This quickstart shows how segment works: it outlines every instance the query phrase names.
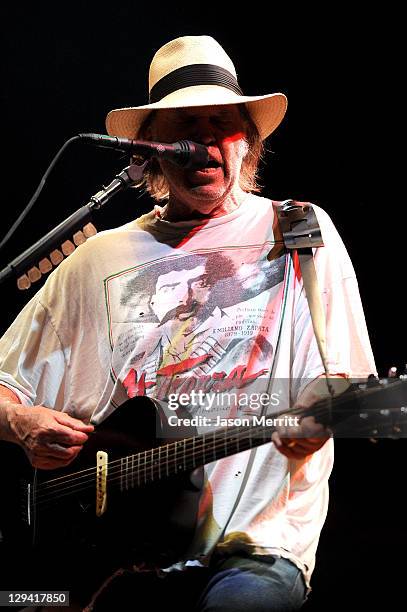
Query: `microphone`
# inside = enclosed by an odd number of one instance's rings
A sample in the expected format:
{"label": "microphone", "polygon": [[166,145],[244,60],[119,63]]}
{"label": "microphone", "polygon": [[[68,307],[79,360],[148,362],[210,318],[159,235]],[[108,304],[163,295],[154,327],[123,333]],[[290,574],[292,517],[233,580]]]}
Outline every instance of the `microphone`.
{"label": "microphone", "polygon": [[145,158],[156,157],[167,160],[175,164],[188,169],[196,169],[203,168],[207,165],[209,158],[207,147],[203,145],[187,140],[181,140],[171,144],[149,141],[135,140],[90,133],[83,133],[78,135],[80,139],[90,144],[105,148],[110,148],[121,151],[126,151],[132,153],[136,153]]}

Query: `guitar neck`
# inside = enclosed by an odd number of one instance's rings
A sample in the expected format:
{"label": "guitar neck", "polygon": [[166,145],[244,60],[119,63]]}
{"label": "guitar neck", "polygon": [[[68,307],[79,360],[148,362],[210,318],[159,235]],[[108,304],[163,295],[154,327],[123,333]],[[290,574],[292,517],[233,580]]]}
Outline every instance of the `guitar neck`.
{"label": "guitar neck", "polygon": [[[270,442],[272,433],[275,429],[274,425],[268,425],[266,421],[274,419],[264,419],[265,424],[227,427],[192,437],[173,442],[119,459],[123,482],[119,488],[133,488],[183,472],[187,472],[212,462],[264,444]],[[112,474],[111,479],[115,478],[118,474]]]}
{"label": "guitar neck", "polygon": [[[402,407],[406,400],[407,381],[398,381],[384,386],[379,385],[361,389],[358,385],[352,385],[349,390],[335,397],[317,403],[311,408],[300,408],[280,411],[267,416],[246,418],[247,424],[214,429],[206,433],[166,444],[120,459],[121,488],[135,487],[183,472],[187,472],[212,462],[271,442],[271,436],[278,423],[277,419],[284,417],[284,426],[297,424],[293,418],[308,415],[314,416],[316,421],[329,426],[330,430],[344,437],[396,437],[400,431],[398,425],[406,421],[406,410]],[[294,422],[286,422],[286,418],[292,418]]]}
{"label": "guitar neck", "polygon": [[[336,436],[347,437],[399,437],[406,434],[407,408],[407,381],[401,381],[365,388],[354,385],[350,391],[318,403],[309,408],[286,409],[266,416],[251,416],[241,420],[242,424],[215,429],[215,425],[206,433],[166,443],[143,451],[106,462],[106,476],[107,482],[123,491],[148,484],[180,473],[190,471],[207,464],[227,457],[271,442],[271,436],[277,425],[282,424],[290,426],[298,423],[286,419],[308,415],[314,416],[315,420],[328,426]],[[78,487],[85,488],[94,486],[97,469],[93,467],[86,470],[43,482],[40,486],[50,493],[63,491],[63,495],[74,495]],[[284,416],[283,424],[276,420]]]}

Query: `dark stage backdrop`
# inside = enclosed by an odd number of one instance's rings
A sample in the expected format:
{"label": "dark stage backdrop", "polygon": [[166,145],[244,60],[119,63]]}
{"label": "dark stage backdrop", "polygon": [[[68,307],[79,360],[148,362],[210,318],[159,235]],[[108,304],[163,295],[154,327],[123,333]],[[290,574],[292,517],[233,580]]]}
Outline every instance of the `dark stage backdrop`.
{"label": "dark stage backdrop", "polygon": [[[85,2],[65,4],[36,3],[2,5],[1,141],[1,238],[27,203],[54,154],[68,138],[80,132],[104,132],[104,118],[109,109],[146,103],[148,68],[153,53],[169,39],[188,34],[209,34],[217,38],[234,60],[242,88],[249,95],[284,91],[290,99],[286,119],[271,139],[263,173],[264,193],[276,199],[292,198],[313,201],[328,211],[342,236],[355,265],[379,373],[384,376],[392,364],[402,370],[407,357],[404,329],[405,308],[403,302],[405,235],[404,192],[398,179],[402,171],[394,149],[401,126],[397,111],[398,83],[401,79],[401,37],[398,31],[399,16],[388,6],[355,15],[353,8],[342,5],[317,9],[288,7],[283,15],[272,5],[249,4],[241,8],[224,8],[222,14],[216,2],[206,5],[171,3],[161,4],[122,2],[113,9]],[[341,441],[337,443],[336,465],[332,479],[330,512],[322,537],[310,606],[333,609],[335,602],[351,602],[355,591],[360,602],[374,602],[379,595],[397,598],[400,586],[393,574],[394,556],[406,546],[406,527],[402,517],[404,441]],[[85,202],[127,164],[118,154],[75,144],[60,161],[32,212],[1,256],[1,267]],[[119,225],[149,209],[151,202],[132,191],[116,197],[95,221],[99,230]],[[21,293],[11,281],[0,286],[2,315],[0,331],[4,331],[34,292]]]}

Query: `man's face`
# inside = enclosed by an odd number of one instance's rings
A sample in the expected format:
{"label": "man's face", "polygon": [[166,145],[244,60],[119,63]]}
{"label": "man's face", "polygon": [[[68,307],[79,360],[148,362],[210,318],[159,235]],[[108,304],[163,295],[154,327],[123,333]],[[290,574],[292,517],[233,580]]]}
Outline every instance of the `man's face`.
{"label": "man's face", "polygon": [[188,213],[194,211],[204,215],[210,214],[220,206],[234,190],[238,189],[240,171],[243,158],[247,151],[247,145],[244,139],[245,133],[244,121],[236,104],[216,107],[199,107],[180,109],[164,109],[157,112],[150,129],[150,139],[169,143],[184,139],[203,144],[208,148],[210,161],[207,168],[196,170],[183,169],[167,161],[160,161],[161,167],[167,179],[170,189],[170,200],[174,200]]}

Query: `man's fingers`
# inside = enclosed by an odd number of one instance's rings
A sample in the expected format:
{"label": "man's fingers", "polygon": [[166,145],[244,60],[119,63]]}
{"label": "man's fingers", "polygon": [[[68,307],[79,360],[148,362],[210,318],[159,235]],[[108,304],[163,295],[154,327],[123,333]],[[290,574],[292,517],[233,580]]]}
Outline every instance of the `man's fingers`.
{"label": "man's fingers", "polygon": [[42,456],[36,455],[30,458],[31,463],[35,468],[51,470],[56,469],[63,468],[69,465],[75,458],[75,457],[68,459],[59,459],[54,457],[48,456]]}
{"label": "man's fingers", "polygon": [[62,459],[71,459],[77,456],[77,454],[83,449],[82,445],[65,447],[61,445],[55,443],[51,443],[47,445],[47,447],[49,456]]}
{"label": "man's fingers", "polygon": [[313,416],[306,416],[308,417],[303,417],[298,425],[282,426],[278,426],[276,429],[280,439],[285,439],[287,438],[300,440],[306,438],[322,438],[329,437],[330,431],[321,424],[316,422]]}
{"label": "man's fingers", "polygon": [[320,449],[325,443],[329,436],[325,434],[314,438],[294,437],[282,437],[276,430],[272,435],[272,440],[279,451],[285,456],[290,459],[301,459],[308,455],[309,455]]}
{"label": "man's fingers", "polygon": [[280,437],[277,431],[274,431],[271,436],[272,440],[277,448],[279,448],[282,446],[282,442]]}
{"label": "man's fingers", "polygon": [[22,412],[20,418],[13,423],[15,434],[19,444],[23,447],[33,466],[43,469],[54,469],[65,466],[75,459],[90,435],[94,430],[94,426],[84,424],[81,420],[73,418],[68,414],[59,412],[44,406],[36,406],[31,409]]}
{"label": "man's fingers", "polygon": [[46,442],[52,442],[62,444],[68,446],[72,446],[80,444],[84,444],[88,439],[88,435],[84,432],[71,429],[69,426],[59,425],[51,431],[43,435]]}
{"label": "man's fingers", "polygon": [[282,440],[277,432],[273,432],[272,436],[272,440],[279,452],[285,456],[290,459],[299,459],[303,458],[304,454],[303,450],[298,447],[296,447],[297,441],[286,438]]}
{"label": "man's fingers", "polygon": [[71,416],[63,412],[55,411],[54,415],[57,422],[70,428],[74,430],[83,432],[88,433],[94,431],[94,426],[92,425],[83,423],[82,421]]}
{"label": "man's fingers", "polygon": [[304,437],[309,438],[313,438],[323,436],[325,436],[327,432],[326,428],[320,423],[316,422],[313,416],[309,416],[302,418],[300,427],[301,433]]}
{"label": "man's fingers", "polygon": [[50,442],[40,446],[36,446],[32,451],[35,456],[42,457],[51,457],[55,459],[66,460],[73,458],[78,454],[82,448],[82,445],[66,447],[54,442]]}

